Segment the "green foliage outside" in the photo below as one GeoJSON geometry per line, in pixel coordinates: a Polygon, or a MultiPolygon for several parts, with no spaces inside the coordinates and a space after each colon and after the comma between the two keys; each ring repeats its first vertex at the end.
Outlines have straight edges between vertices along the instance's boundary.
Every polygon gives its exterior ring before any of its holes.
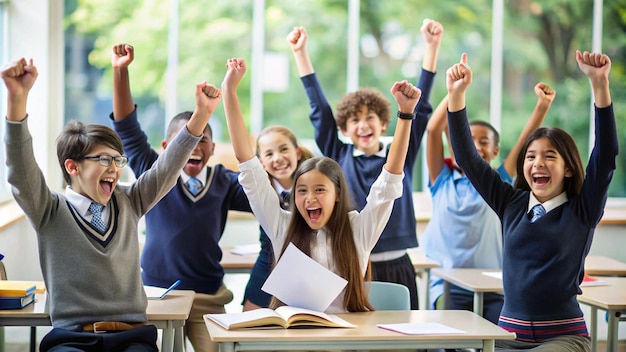
{"type": "MultiPolygon", "coordinates": [[[[542,1],[504,0],[504,80],[501,123],[501,158],[507,154],[537,102],[532,87],[541,80],[556,89],[557,95],[544,125],[564,128],[574,136],[585,162],[589,151],[590,89],[586,78],[578,70],[574,57],[575,49],[591,50],[593,0],[564,0],[542,1]]],[[[435,107],[445,94],[445,70],[458,61],[462,52],[467,52],[474,72],[474,81],[468,93],[468,111],[471,118],[489,120],[492,0],[408,1],[361,0],[360,5],[361,48],[359,71],[359,86],[376,87],[387,95],[393,81],[401,79],[416,81],[420,69],[423,46],[419,29],[424,18],[434,18],[444,24],[445,32],[438,63],[438,72],[430,103],[435,107]]],[[[265,44],[267,52],[285,54],[289,67],[271,67],[276,74],[288,69],[289,85],[285,91],[264,93],[263,125],[282,124],[294,130],[299,139],[313,139],[313,130],[308,119],[309,106],[285,38],[293,26],[305,26],[309,34],[309,52],[327,97],[334,107],[346,90],[348,0],[291,1],[285,0],[267,0],[265,14],[265,44]]],[[[89,63],[104,72],[97,90],[105,95],[111,92],[110,48],[117,43],[127,42],[135,46],[136,58],[131,67],[132,90],[137,101],[165,106],[167,47],[170,1],[139,0],[135,1],[66,0],[66,20],[68,32],[95,40],[93,49],[89,54],[89,63]]],[[[194,108],[194,83],[204,80],[219,86],[225,72],[224,64],[229,57],[242,57],[251,62],[253,1],[214,0],[210,2],[179,0],[178,105],[182,111],[194,108]]],[[[621,146],[626,145],[626,35],[626,0],[604,1],[602,48],[612,58],[611,87],[621,146]]],[[[618,156],[616,173],[610,191],[611,196],[626,197],[626,152],[618,156]]],[[[250,72],[258,68],[251,64],[239,90],[244,116],[250,116],[250,72]]],[[[150,129],[150,142],[158,146],[163,134],[163,125],[156,122],[150,129]]],[[[211,123],[224,123],[223,116],[218,112],[211,123]]],[[[225,127],[217,140],[228,140],[225,127]]],[[[418,179],[416,190],[422,190],[418,179]]]]}

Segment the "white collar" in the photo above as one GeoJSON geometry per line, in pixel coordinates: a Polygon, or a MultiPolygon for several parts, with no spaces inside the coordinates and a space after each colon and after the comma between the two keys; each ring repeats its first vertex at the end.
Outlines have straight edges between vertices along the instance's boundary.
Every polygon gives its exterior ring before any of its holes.
{"type": "MultiPolygon", "coordinates": [[[[204,188],[205,184],[207,177],[207,167],[203,167],[200,173],[196,176],[195,176],[201,183],[204,188]]],[[[183,183],[185,183],[189,180],[191,176],[187,175],[184,171],[181,170],[180,175],[182,177],[183,183]]]]}
{"type": "Polygon", "coordinates": [[[291,192],[291,189],[286,189],[282,186],[278,180],[272,177],[271,179],[272,181],[273,186],[276,191],[277,194],[281,194],[284,191],[291,192]]]}
{"type": "MultiPolygon", "coordinates": [[[[382,158],[386,158],[387,154],[387,145],[382,142],[379,143],[380,147],[379,151],[374,154],[373,155],[373,156],[377,156],[382,158]]],[[[353,157],[356,157],[361,156],[366,154],[361,150],[360,150],[355,147],[353,149],[353,157]]]]}
{"type": "Polygon", "coordinates": [[[531,208],[537,204],[542,204],[546,212],[546,213],[556,208],[564,203],[568,201],[566,192],[563,192],[557,196],[543,203],[539,202],[532,192],[530,192],[529,202],[527,212],[529,212],[531,208]]]}
{"type": "Polygon", "coordinates": [[[65,195],[69,203],[84,217],[91,213],[89,211],[89,207],[93,200],[74,191],[70,186],[66,186],[65,191],[65,195]]]}

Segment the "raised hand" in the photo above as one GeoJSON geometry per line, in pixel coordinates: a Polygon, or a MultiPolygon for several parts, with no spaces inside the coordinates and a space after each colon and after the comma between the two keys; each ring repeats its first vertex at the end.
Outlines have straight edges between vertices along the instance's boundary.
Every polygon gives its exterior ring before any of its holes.
{"type": "Polygon", "coordinates": [[[205,110],[210,114],[212,114],[219,103],[222,95],[220,90],[216,86],[211,84],[207,84],[205,80],[203,82],[196,84],[196,90],[195,94],[196,100],[196,104],[197,108],[205,110]]]}
{"type": "Polygon", "coordinates": [[[131,45],[127,44],[118,44],[112,47],[112,55],[111,60],[113,68],[127,68],[134,59],[134,49],[131,45]]]}
{"type": "Polygon", "coordinates": [[[294,27],[292,31],[287,35],[287,40],[290,45],[293,52],[299,51],[306,47],[306,43],[308,36],[306,29],[301,26],[299,27],[294,27]]]}
{"type": "Polygon", "coordinates": [[[598,78],[607,78],[611,67],[611,61],[609,57],[605,54],[597,53],[592,53],[585,51],[581,53],[578,49],[576,52],[576,59],[579,67],[582,72],[588,77],[592,80],[598,78]]]}
{"type": "Polygon", "coordinates": [[[421,90],[412,84],[405,80],[401,81],[395,82],[391,88],[390,91],[397,103],[400,111],[406,113],[412,113],[414,109],[418,102],[421,95],[421,90]]]}
{"type": "Polygon", "coordinates": [[[542,104],[551,105],[555,98],[556,94],[555,90],[543,82],[538,82],[534,88],[534,92],[537,97],[538,103],[542,104]]]}
{"type": "Polygon", "coordinates": [[[244,58],[232,58],[227,60],[226,66],[227,68],[227,72],[223,80],[222,85],[222,89],[236,89],[246,71],[246,66],[244,58]]]}
{"type": "Polygon", "coordinates": [[[463,53],[461,57],[460,63],[454,65],[447,70],[446,76],[447,88],[449,95],[456,94],[463,94],[471,83],[472,79],[472,72],[467,63],[467,54],[463,53]]]}
{"type": "Polygon", "coordinates": [[[34,66],[32,58],[27,62],[24,57],[19,60],[8,64],[3,67],[0,75],[4,82],[9,95],[9,100],[12,97],[19,97],[26,96],[34,84],[38,75],[37,67],[34,66]]]}
{"type": "Polygon", "coordinates": [[[438,46],[441,41],[443,35],[444,29],[441,23],[431,19],[425,18],[423,22],[422,26],[420,30],[427,44],[432,45],[434,44],[438,46]]]}

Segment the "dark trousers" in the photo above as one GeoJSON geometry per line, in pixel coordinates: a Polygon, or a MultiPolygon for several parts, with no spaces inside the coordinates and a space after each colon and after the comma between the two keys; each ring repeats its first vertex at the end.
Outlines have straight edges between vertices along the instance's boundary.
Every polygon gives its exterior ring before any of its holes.
{"type": "Polygon", "coordinates": [[[87,351],[92,352],[158,352],[158,347],[156,346],[157,334],[157,330],[155,326],[151,325],[146,325],[129,330],[109,333],[96,333],[68,330],[57,328],[53,328],[48,334],[44,336],[40,344],[40,351],[45,352],[87,351]]]}

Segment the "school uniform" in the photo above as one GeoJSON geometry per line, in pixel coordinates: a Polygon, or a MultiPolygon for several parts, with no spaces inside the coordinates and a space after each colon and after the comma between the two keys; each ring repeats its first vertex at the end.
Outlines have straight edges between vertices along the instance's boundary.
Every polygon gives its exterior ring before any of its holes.
{"type": "MultiPolygon", "coordinates": [[[[223,283],[224,271],[221,265],[222,252],[219,243],[225,227],[229,210],[251,211],[248,201],[237,180],[238,173],[227,169],[222,165],[206,167],[198,177],[201,182],[199,193],[194,195],[186,185],[189,177],[180,171],[184,164],[176,170],[178,176],[176,184],[145,216],[146,229],[145,243],[141,257],[142,277],[144,283],[151,286],[168,287],[177,280],[181,280],[179,289],[194,290],[196,294],[190,317],[186,325],[187,333],[197,324],[197,332],[208,339],[208,332],[204,326],[203,313],[225,313],[224,305],[232,301],[233,295],[223,283]]],[[[113,122],[113,127],[122,140],[131,167],[135,175],[139,177],[150,170],[158,156],[157,152],[151,148],[146,135],[141,128],[135,110],[126,118],[113,122]]]]}
{"type": "MultiPolygon", "coordinates": [[[[141,217],[163,197],[176,182],[178,168],[182,167],[199,139],[185,131],[175,137],[167,151],[162,154],[151,171],[142,178],[129,185],[117,184],[107,205],[109,217],[106,230],[101,233],[72,204],[66,195],[50,190],[46,184],[44,176],[36,163],[26,118],[23,122],[7,122],[5,139],[7,152],[8,180],[12,186],[13,196],[23,210],[37,235],[41,268],[47,292],[53,334],[44,338],[41,345],[52,347],[64,340],[64,336],[78,331],[82,339],[96,343],[113,338],[82,331],[85,326],[98,321],[114,321],[132,323],[143,323],[147,321],[146,314],[147,300],[141,280],[138,253],[137,225],[141,217]]],[[[153,326],[125,334],[138,333],[142,336],[154,337],[151,346],[156,350],[156,330],[153,326]]]]}
{"type": "MultiPolygon", "coordinates": [[[[403,175],[395,175],[383,170],[376,182],[373,184],[365,206],[361,211],[350,211],[348,214],[354,235],[354,240],[358,258],[358,264],[364,277],[366,271],[370,253],[387,223],[395,200],[402,195],[402,183],[403,175]]],[[[292,212],[282,209],[277,203],[277,194],[269,182],[267,174],[257,157],[239,164],[240,171],[239,180],[247,195],[255,215],[271,240],[274,253],[281,253],[287,233],[286,232],[292,216],[292,212]]],[[[328,234],[325,229],[319,229],[311,249],[311,258],[338,275],[338,270],[333,258],[333,251],[331,238],[332,234],[328,234]]],[[[346,312],[343,303],[343,291],[331,304],[325,312],[330,313],[346,312]]]]}
{"type": "MultiPolygon", "coordinates": [[[[410,141],[404,166],[403,196],[395,201],[391,217],[378,242],[372,251],[372,280],[389,281],[407,285],[411,294],[411,309],[418,309],[418,300],[414,266],[405,250],[418,246],[415,215],[412,192],[413,172],[422,137],[427,125],[428,117],[432,112],[432,106],[428,102],[434,79],[435,73],[422,70],[417,87],[423,92],[415,109],[416,117],[412,124],[410,141]]],[[[341,165],[347,180],[351,195],[356,203],[356,210],[364,208],[370,187],[383,169],[388,151],[388,146],[381,146],[380,152],[374,155],[367,156],[355,148],[353,144],[345,144],[337,137],[337,126],[330,106],[314,73],[301,77],[311,107],[310,118],[315,130],[315,140],[323,154],[335,160],[341,165]]]]}
{"type": "Polygon", "coordinates": [[[584,261],[592,242],[595,229],[602,216],[608,195],[608,188],[613,175],[618,146],[613,107],[595,108],[595,143],[587,166],[585,179],[579,195],[567,195],[567,200],[532,223],[528,212],[530,201],[530,192],[515,188],[504,182],[475,151],[468,126],[466,109],[449,114],[448,120],[452,145],[458,162],[481,195],[501,219],[503,226],[503,281],[505,300],[499,323],[505,329],[516,332],[518,342],[538,343],[569,335],[587,337],[588,333],[577,298],[584,273],[584,261]]]}

